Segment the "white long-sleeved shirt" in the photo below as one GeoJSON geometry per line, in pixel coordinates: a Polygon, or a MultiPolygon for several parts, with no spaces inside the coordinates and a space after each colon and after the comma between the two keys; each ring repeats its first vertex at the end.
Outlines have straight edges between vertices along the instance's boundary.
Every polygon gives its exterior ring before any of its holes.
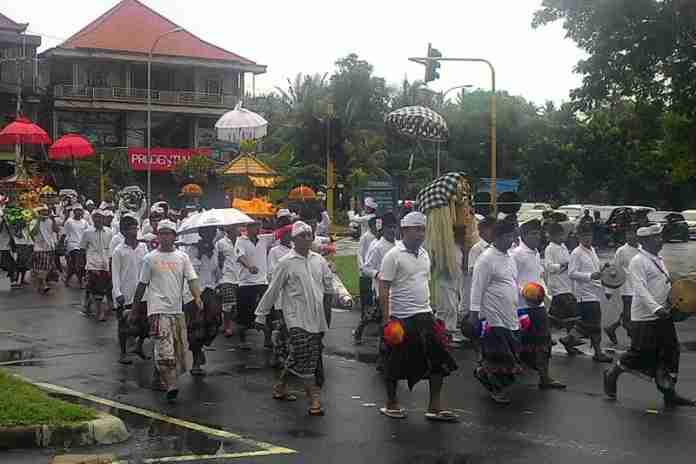
{"type": "Polygon", "coordinates": [[[86,270],[99,271],[109,271],[109,248],[112,238],[112,229],[105,227],[100,228],[102,229],[90,228],[84,233],[80,248],[86,250],[86,270]]]}
{"type": "Polygon", "coordinates": [[[349,221],[358,223],[361,227],[361,234],[365,234],[369,229],[369,221],[376,216],[374,213],[371,213],[363,215],[359,215],[355,214],[353,210],[347,212],[349,221]]]}
{"type": "Polygon", "coordinates": [[[117,232],[117,229],[113,229],[114,233],[109,246],[109,256],[113,256],[117,247],[123,243],[125,242],[125,237],[119,232],[117,232]]]}
{"type": "Polygon", "coordinates": [[[468,257],[467,263],[469,275],[472,273],[476,262],[481,255],[490,244],[481,238],[477,243],[472,246],[469,252],[468,257]]]}
{"type": "Polygon", "coordinates": [[[639,252],[639,247],[634,247],[627,243],[617,249],[613,261],[614,265],[623,269],[626,275],[626,281],[619,290],[622,296],[633,296],[633,289],[631,281],[629,269],[628,268],[631,261],[639,252]]]}
{"type": "Polygon", "coordinates": [[[521,290],[529,283],[533,282],[545,286],[543,275],[544,270],[541,259],[540,254],[537,249],[532,249],[527,246],[521,239],[519,245],[514,249],[509,252],[515,262],[517,273],[517,284],[519,292],[518,304],[517,308],[526,308],[532,305],[522,295],[521,290]]]}
{"type": "Polygon", "coordinates": [[[364,266],[367,256],[369,250],[372,243],[375,242],[376,238],[370,229],[368,227],[368,231],[361,235],[357,254],[358,266],[359,270],[363,276],[367,276],[364,271],[364,266]]]}
{"type": "Polygon", "coordinates": [[[316,252],[310,251],[306,258],[293,250],[280,260],[273,273],[273,278],[267,290],[259,303],[255,312],[257,319],[266,316],[281,294],[283,303],[282,312],[288,328],[299,328],[311,333],[320,333],[329,330],[324,309],[324,295],[333,293],[332,273],[326,260],[316,252]]]}
{"type": "Polygon", "coordinates": [[[514,331],[519,330],[519,322],[517,314],[517,307],[519,299],[519,293],[517,281],[517,271],[515,261],[509,253],[501,251],[492,246],[485,250],[476,262],[474,269],[470,301],[470,312],[479,312],[479,319],[485,319],[492,327],[502,327],[514,331]]]}
{"type": "Polygon", "coordinates": [[[600,261],[593,247],[587,249],[582,245],[578,245],[573,251],[570,256],[568,272],[570,278],[573,284],[573,291],[578,302],[600,302],[601,282],[591,279],[592,274],[600,271],[600,261]]]}
{"type": "Polygon", "coordinates": [[[668,271],[662,258],[654,255],[642,249],[630,262],[629,267],[633,290],[633,296],[631,308],[631,321],[651,321],[659,319],[654,313],[665,305],[670,293],[671,285],[668,271]]]}
{"type": "Polygon", "coordinates": [[[65,236],[66,250],[68,253],[75,250],[79,250],[82,240],[82,238],[85,232],[89,227],[88,222],[84,219],[77,220],[71,217],[66,220],[63,227],[63,233],[65,236]]]}
{"type": "Polygon", "coordinates": [[[572,284],[568,272],[568,267],[562,270],[562,265],[568,265],[570,260],[570,254],[565,244],[557,244],[552,242],[548,244],[545,250],[544,265],[546,273],[546,277],[549,293],[551,297],[563,294],[573,293],[572,284]]]}
{"type": "Polygon", "coordinates": [[[145,256],[148,252],[147,246],[143,243],[138,243],[135,249],[124,243],[115,248],[112,258],[112,275],[113,295],[114,301],[120,296],[124,297],[126,305],[131,305],[139,282],[139,278],[145,256]]]}
{"type": "MultiPolygon", "coordinates": [[[[279,263],[282,258],[292,251],[292,248],[279,243],[270,250],[268,256],[268,279],[270,283],[272,281],[273,273],[277,268],[279,263]]],[[[283,308],[283,304],[282,293],[275,304],[275,309],[279,310],[283,308]]]]}
{"type": "Polygon", "coordinates": [[[390,242],[383,237],[378,240],[373,242],[367,254],[366,260],[364,264],[364,275],[370,277],[372,280],[372,285],[375,295],[379,296],[379,283],[377,279],[377,276],[380,270],[385,255],[395,246],[395,242],[390,242]]]}

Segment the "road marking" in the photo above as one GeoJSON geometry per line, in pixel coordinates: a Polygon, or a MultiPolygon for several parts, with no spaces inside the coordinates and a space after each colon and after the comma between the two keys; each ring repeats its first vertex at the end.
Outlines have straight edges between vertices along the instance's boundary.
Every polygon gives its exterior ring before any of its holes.
{"type": "Polygon", "coordinates": [[[20,364],[40,362],[49,361],[65,357],[74,356],[82,356],[96,354],[100,352],[81,352],[79,353],[69,353],[40,358],[29,358],[4,362],[0,362],[0,366],[7,366],[11,365],[20,364]]]}
{"type": "MultiPolygon", "coordinates": [[[[262,451],[248,453],[264,453],[259,455],[295,454],[295,450],[244,437],[240,435],[180,419],[137,407],[121,403],[89,394],[80,392],[64,387],[42,382],[37,382],[22,376],[17,375],[17,377],[45,390],[52,392],[70,396],[147,417],[212,436],[233,440],[261,449],[262,451]]],[[[159,460],[145,460],[145,462],[178,462],[175,457],[170,458],[155,458],[159,460]],[[161,459],[174,459],[169,461],[165,461],[161,459]]],[[[224,455],[210,455],[202,459],[223,459],[224,455]]],[[[246,453],[236,453],[232,456],[244,457],[246,453]]],[[[248,454],[249,457],[256,454],[248,454]]],[[[194,459],[190,457],[189,461],[194,459]]]]}
{"type": "MultiPolygon", "coordinates": [[[[207,455],[191,455],[153,458],[146,458],[141,461],[145,464],[170,463],[179,462],[202,461],[209,461],[223,459],[236,459],[252,457],[259,457],[291,453],[282,453],[274,452],[271,450],[264,450],[262,451],[255,451],[223,454],[207,455]]],[[[129,464],[129,461],[118,460],[120,461],[113,461],[112,464],[129,464]]]]}

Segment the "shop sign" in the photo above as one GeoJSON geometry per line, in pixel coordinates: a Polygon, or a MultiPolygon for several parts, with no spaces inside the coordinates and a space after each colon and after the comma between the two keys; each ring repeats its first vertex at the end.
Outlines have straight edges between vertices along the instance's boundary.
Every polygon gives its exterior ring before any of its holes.
{"type": "MultiPolygon", "coordinates": [[[[163,148],[151,148],[151,155],[152,161],[151,170],[154,172],[168,172],[173,171],[175,167],[180,161],[189,159],[194,156],[203,156],[210,157],[212,150],[207,148],[193,149],[163,148]]],[[[148,159],[147,148],[139,148],[128,148],[128,156],[130,168],[136,171],[148,171],[148,159]]]]}

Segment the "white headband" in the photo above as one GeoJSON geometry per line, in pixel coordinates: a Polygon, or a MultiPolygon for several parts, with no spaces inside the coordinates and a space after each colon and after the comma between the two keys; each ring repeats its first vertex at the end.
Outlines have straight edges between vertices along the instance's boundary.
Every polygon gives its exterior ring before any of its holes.
{"type": "Polygon", "coordinates": [[[295,237],[299,235],[307,232],[312,233],[312,229],[309,225],[304,222],[300,221],[298,221],[293,224],[291,233],[291,237],[295,237]]]}

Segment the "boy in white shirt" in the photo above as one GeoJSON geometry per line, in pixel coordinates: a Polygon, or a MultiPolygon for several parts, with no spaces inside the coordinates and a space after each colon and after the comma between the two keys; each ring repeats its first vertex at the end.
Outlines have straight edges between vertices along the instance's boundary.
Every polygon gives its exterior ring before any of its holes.
{"type": "Polygon", "coordinates": [[[84,251],[86,258],[87,283],[86,290],[86,302],[85,315],[90,315],[92,299],[96,302],[97,306],[96,318],[101,322],[106,321],[108,306],[112,296],[112,281],[110,271],[110,264],[109,247],[113,234],[111,229],[104,226],[104,211],[95,209],[93,216],[94,227],[90,228],[84,232],[80,248],[84,251]],[[108,300],[106,304],[104,298],[108,300]]]}
{"type": "Polygon", "coordinates": [[[67,270],[64,279],[65,287],[69,286],[70,279],[74,274],[78,279],[79,285],[83,288],[85,273],[85,256],[80,247],[84,233],[89,228],[89,224],[83,217],[84,211],[81,205],[78,204],[72,207],[72,216],[67,218],[64,224],[63,231],[65,239],[67,258],[67,270]]]}

